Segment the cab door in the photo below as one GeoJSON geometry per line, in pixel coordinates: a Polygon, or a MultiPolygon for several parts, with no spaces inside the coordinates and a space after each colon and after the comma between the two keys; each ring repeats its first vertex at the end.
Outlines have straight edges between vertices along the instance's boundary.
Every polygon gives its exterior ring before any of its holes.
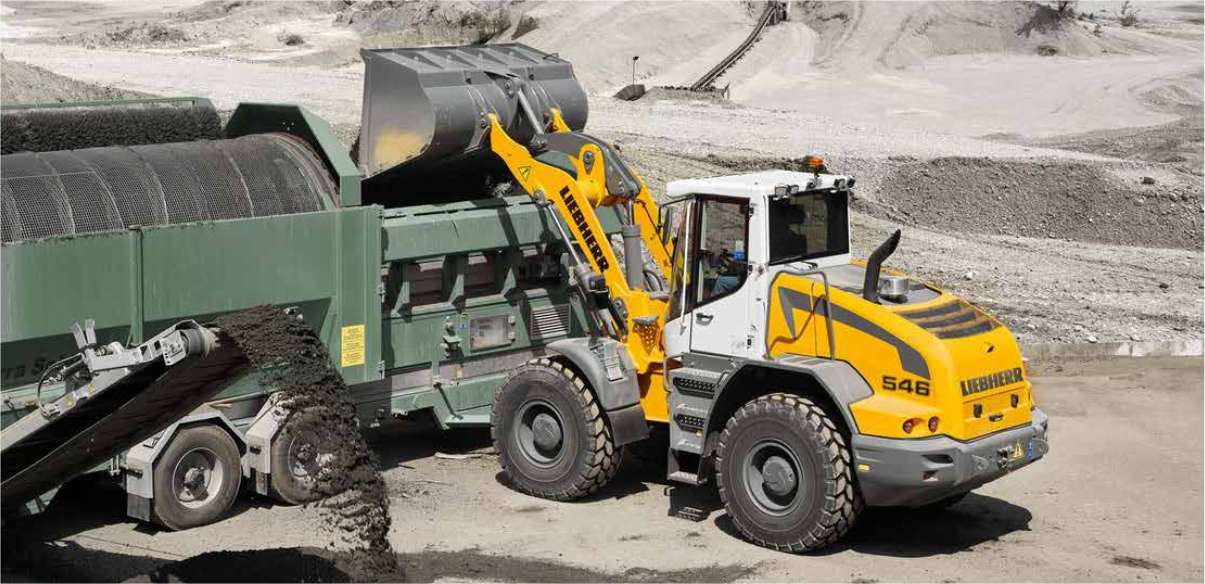
{"type": "Polygon", "coordinates": [[[693,203],[685,202],[679,219],[672,236],[674,240],[671,268],[670,296],[664,331],[665,350],[667,358],[675,358],[690,350],[690,320],[684,317],[684,311],[689,285],[689,275],[685,268],[688,262],[693,203]]]}
{"type": "Polygon", "coordinates": [[[685,292],[691,351],[728,356],[743,356],[752,353],[752,316],[755,312],[754,286],[749,284],[750,276],[749,263],[750,207],[747,198],[701,196],[694,202],[693,231],[690,235],[690,253],[684,269],[688,276],[685,292]]]}

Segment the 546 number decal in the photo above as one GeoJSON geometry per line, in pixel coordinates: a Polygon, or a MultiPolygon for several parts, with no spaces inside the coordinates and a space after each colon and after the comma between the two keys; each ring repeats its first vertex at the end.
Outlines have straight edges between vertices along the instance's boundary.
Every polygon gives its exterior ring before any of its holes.
{"type": "Polygon", "coordinates": [[[928,381],[908,378],[897,378],[896,376],[884,375],[882,378],[882,388],[886,390],[908,392],[920,396],[926,396],[930,395],[930,385],[928,381]]]}

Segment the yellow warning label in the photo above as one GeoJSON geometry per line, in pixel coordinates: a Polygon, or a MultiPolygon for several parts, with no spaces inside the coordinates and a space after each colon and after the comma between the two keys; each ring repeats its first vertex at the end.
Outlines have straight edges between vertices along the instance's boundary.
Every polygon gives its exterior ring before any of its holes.
{"type": "Polygon", "coordinates": [[[526,181],[530,178],[532,168],[529,166],[523,166],[518,168],[522,179],[526,181]]]}
{"type": "Polygon", "coordinates": [[[341,330],[341,367],[348,367],[364,365],[365,361],[365,325],[360,325],[344,326],[341,330]]]}

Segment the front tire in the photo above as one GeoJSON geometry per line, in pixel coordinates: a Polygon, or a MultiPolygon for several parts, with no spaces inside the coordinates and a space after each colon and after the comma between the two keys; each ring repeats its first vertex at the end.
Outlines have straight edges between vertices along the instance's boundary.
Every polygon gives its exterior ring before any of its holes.
{"type": "Polygon", "coordinates": [[[615,445],[610,428],[592,392],[573,370],[547,358],[533,359],[515,371],[495,396],[491,413],[491,433],[503,472],[516,489],[528,494],[552,500],[573,500],[596,492],[616,475],[621,459],[621,450],[615,445]]]}
{"type": "Polygon", "coordinates": [[[233,438],[223,429],[211,424],[185,427],[173,436],[170,443],[156,462],[153,475],[154,494],[153,510],[155,521],[171,530],[182,530],[211,523],[222,518],[237,496],[242,477],[240,452],[233,438]]]}
{"type": "Polygon", "coordinates": [[[798,553],[822,548],[838,540],[852,527],[861,508],[861,500],[854,483],[850,452],[845,440],[825,411],[808,399],[790,394],[776,393],[757,398],[739,409],[728,421],[720,439],[716,464],[720,496],[735,526],[749,540],[764,547],[798,553]]]}

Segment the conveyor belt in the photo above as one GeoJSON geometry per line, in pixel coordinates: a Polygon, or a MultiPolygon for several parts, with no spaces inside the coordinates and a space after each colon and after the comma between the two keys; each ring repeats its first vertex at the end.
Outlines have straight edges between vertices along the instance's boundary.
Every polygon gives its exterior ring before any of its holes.
{"type": "Polygon", "coordinates": [[[221,338],[209,345],[207,352],[198,351],[169,367],[162,359],[136,370],[118,383],[107,387],[83,401],[75,402],[61,414],[47,418],[39,410],[6,428],[0,460],[0,495],[5,508],[20,504],[107,460],[155,434],[211,398],[249,366],[246,356],[231,342],[221,338]]]}
{"type": "Polygon", "coordinates": [[[689,87],[693,91],[699,91],[712,86],[718,78],[722,75],[743,56],[759,39],[762,33],[767,26],[777,23],[782,10],[779,2],[771,1],[766,3],[766,7],[754,28],[742,43],[715,66],[689,87]]]}

